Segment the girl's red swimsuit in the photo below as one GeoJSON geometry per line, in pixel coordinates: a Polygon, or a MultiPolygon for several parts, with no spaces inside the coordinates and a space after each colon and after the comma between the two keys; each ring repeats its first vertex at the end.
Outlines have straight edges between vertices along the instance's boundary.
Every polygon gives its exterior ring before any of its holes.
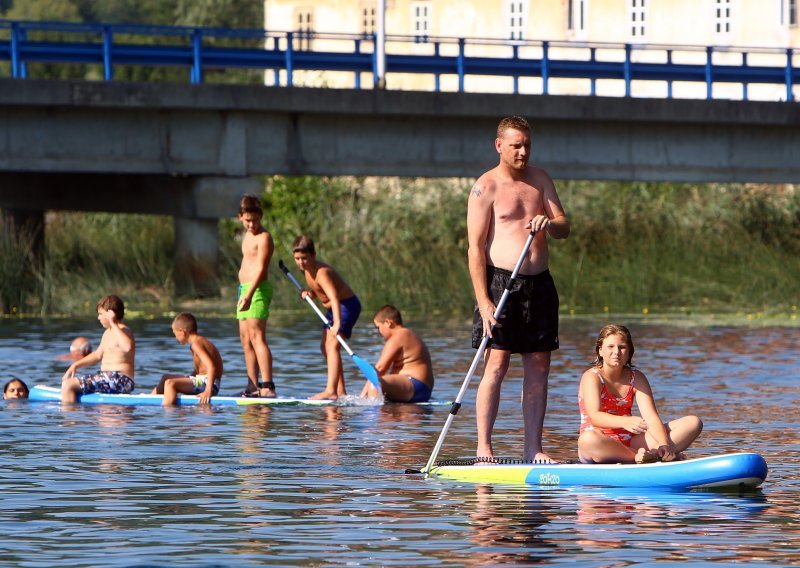
{"type": "MultiPolygon", "coordinates": [[[[636,391],[634,384],[635,374],[632,367],[628,391],[624,397],[616,397],[608,392],[604,379],[598,369],[593,369],[600,379],[602,386],[600,396],[600,411],[617,416],[630,416],[631,414],[634,396],[636,391]]],[[[581,420],[580,427],[580,434],[587,430],[596,429],[605,435],[617,440],[625,446],[630,446],[633,434],[622,428],[595,428],[592,424],[586,412],[583,400],[579,392],[578,401],[581,420]]]]}

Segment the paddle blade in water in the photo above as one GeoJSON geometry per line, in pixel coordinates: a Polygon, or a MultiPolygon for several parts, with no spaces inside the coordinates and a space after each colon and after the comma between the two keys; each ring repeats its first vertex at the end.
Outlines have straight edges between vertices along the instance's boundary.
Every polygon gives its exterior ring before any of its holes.
{"type": "Polygon", "coordinates": [[[374,385],[380,392],[381,388],[378,374],[376,369],[368,362],[362,358],[352,354],[352,359],[360,369],[370,383],[374,385]]]}

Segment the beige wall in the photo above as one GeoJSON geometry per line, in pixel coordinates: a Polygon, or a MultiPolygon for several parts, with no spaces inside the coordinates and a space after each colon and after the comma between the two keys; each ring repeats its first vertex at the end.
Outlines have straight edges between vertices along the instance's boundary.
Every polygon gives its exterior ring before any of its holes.
{"type": "MultiPolygon", "coordinates": [[[[417,6],[428,6],[429,36],[480,38],[509,38],[510,5],[521,6],[525,16],[522,37],[529,40],[569,41],[574,45],[583,42],[632,43],[643,47],[660,45],[754,47],[775,49],[800,46],[800,29],[788,26],[788,3],[794,0],[630,0],[386,0],[386,34],[410,35],[414,33],[414,12],[417,6]],[[730,9],[729,32],[716,33],[716,9],[730,9]],[[636,36],[632,35],[631,15],[634,3],[646,6],[637,12],[636,36]],[[578,10],[583,5],[585,28],[580,30],[578,10]],[[568,29],[568,8],[573,5],[573,29],[568,29]],[[644,10],[644,36],[641,35],[640,11],[644,10]]],[[[295,30],[298,10],[312,11],[314,32],[357,33],[363,32],[362,9],[376,6],[376,0],[265,0],[265,20],[268,29],[278,31],[295,30]]],[[[353,73],[297,72],[293,78],[296,85],[354,87],[353,73]]],[[[386,87],[401,89],[433,89],[435,78],[416,75],[405,76],[389,73],[386,87]]],[[[467,77],[466,90],[493,92],[510,92],[512,79],[467,77]]],[[[551,93],[589,93],[588,81],[553,80],[550,85],[551,93]]],[[[432,43],[389,43],[387,53],[433,53],[432,43]]],[[[468,54],[507,57],[512,52],[509,46],[470,46],[468,54]]],[[[783,87],[750,87],[749,97],[779,99],[785,95],[783,87]]],[[[643,83],[634,87],[635,96],[665,96],[666,85],[643,83]]],[[[673,85],[674,96],[705,97],[705,85],[673,85]]],[[[768,53],[751,56],[750,64],[782,65],[786,58],[781,54],[768,53]]],[[[704,49],[677,51],[673,56],[678,61],[694,62],[705,61],[704,49]]],[[[739,85],[715,85],[715,97],[740,98],[743,91],[739,85]]],[[[612,95],[625,94],[620,82],[597,82],[597,93],[612,95]]],[[[665,51],[637,50],[635,57],[640,60],[664,61],[665,51]]],[[[341,43],[316,41],[313,49],[352,50],[352,42],[341,43]]],[[[541,79],[520,79],[520,92],[541,92],[541,79]]],[[[714,61],[739,63],[742,56],[733,49],[733,53],[719,53],[714,61]]],[[[552,48],[551,55],[555,57],[580,56],[580,50],[552,48]]],[[[457,79],[451,76],[441,76],[442,90],[456,90],[457,79]]],[[[541,51],[537,46],[520,50],[522,57],[540,57],[541,51]]],[[[362,87],[372,86],[372,75],[362,75],[362,87]]],[[[456,53],[455,46],[442,45],[442,53],[456,53]]],[[[618,57],[620,53],[598,52],[598,57],[618,57]]],[[[269,83],[273,73],[267,73],[269,83]]],[[[794,64],[800,64],[798,55],[794,64]]]]}

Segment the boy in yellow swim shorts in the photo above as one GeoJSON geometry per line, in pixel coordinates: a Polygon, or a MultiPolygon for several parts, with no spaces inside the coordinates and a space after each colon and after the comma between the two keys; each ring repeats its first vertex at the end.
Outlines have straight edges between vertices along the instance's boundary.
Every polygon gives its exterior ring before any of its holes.
{"type": "Polygon", "coordinates": [[[239,273],[239,289],[237,305],[237,317],[248,377],[248,382],[243,395],[248,396],[275,397],[276,393],[272,375],[272,355],[266,339],[266,326],[269,315],[269,308],[272,297],[272,284],[268,281],[269,265],[274,249],[273,239],[268,231],[261,225],[262,211],[260,200],[255,195],[245,194],[240,201],[239,218],[245,230],[245,234],[242,244],[242,261],[239,273]]]}
{"type": "Polygon", "coordinates": [[[185,312],[175,316],[172,325],[172,331],[177,341],[183,345],[189,345],[193,361],[193,368],[190,374],[171,373],[163,375],[159,383],[153,390],[151,394],[163,394],[163,405],[168,406],[176,404],[178,394],[195,395],[199,398],[199,404],[209,404],[212,397],[218,395],[223,371],[223,363],[219,352],[212,342],[198,333],[198,327],[196,319],[191,313],[185,312]]]}

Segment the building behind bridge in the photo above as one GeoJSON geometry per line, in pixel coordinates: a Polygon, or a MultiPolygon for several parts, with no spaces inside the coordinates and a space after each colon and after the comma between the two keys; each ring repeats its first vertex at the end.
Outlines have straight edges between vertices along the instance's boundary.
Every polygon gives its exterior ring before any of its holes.
{"type": "MultiPolygon", "coordinates": [[[[707,46],[714,46],[714,63],[741,64],[745,56],[749,65],[786,65],[786,48],[800,47],[797,0],[384,0],[387,53],[433,53],[436,38],[483,38],[503,41],[491,45],[470,43],[467,47],[469,55],[495,57],[510,56],[515,45],[520,57],[541,58],[541,41],[551,42],[549,56],[574,59],[591,57],[589,43],[634,44],[634,60],[664,62],[667,46],[686,46],[684,50],[673,49],[670,56],[675,63],[704,63],[707,46]],[[416,36],[416,41],[395,39],[391,36],[416,36]]],[[[352,50],[351,43],[324,37],[326,33],[362,34],[369,39],[377,30],[378,0],[264,0],[265,28],[272,31],[294,31],[299,38],[295,46],[302,50],[352,50]]],[[[353,73],[325,71],[294,71],[293,85],[353,88],[353,73]]],[[[434,75],[389,73],[386,88],[408,90],[434,90],[434,75]]],[[[512,78],[471,76],[465,79],[465,91],[512,93],[512,78]]],[[[589,94],[590,80],[578,79],[551,79],[549,94],[589,94]]],[[[779,85],[750,85],[747,99],[786,100],[786,89],[779,85]]],[[[666,97],[667,84],[649,81],[633,84],[633,96],[666,97]]],[[[697,83],[675,83],[671,94],[676,97],[705,98],[705,85],[697,83]]],[[[619,80],[597,81],[596,95],[624,96],[624,83],[619,80]]],[[[744,95],[740,84],[715,85],[715,98],[741,99],[744,95]]],[[[542,94],[542,78],[532,77],[519,80],[519,93],[542,94]]],[[[457,91],[457,76],[441,76],[441,90],[457,91]]],[[[595,56],[619,61],[621,50],[596,50],[595,56]]],[[[458,44],[443,42],[439,47],[442,54],[455,54],[458,44]]],[[[275,84],[274,72],[265,73],[266,84],[275,84]]],[[[369,84],[372,75],[364,72],[363,84],[369,84]]],[[[286,83],[285,72],[279,73],[279,83],[286,83]]]]}

